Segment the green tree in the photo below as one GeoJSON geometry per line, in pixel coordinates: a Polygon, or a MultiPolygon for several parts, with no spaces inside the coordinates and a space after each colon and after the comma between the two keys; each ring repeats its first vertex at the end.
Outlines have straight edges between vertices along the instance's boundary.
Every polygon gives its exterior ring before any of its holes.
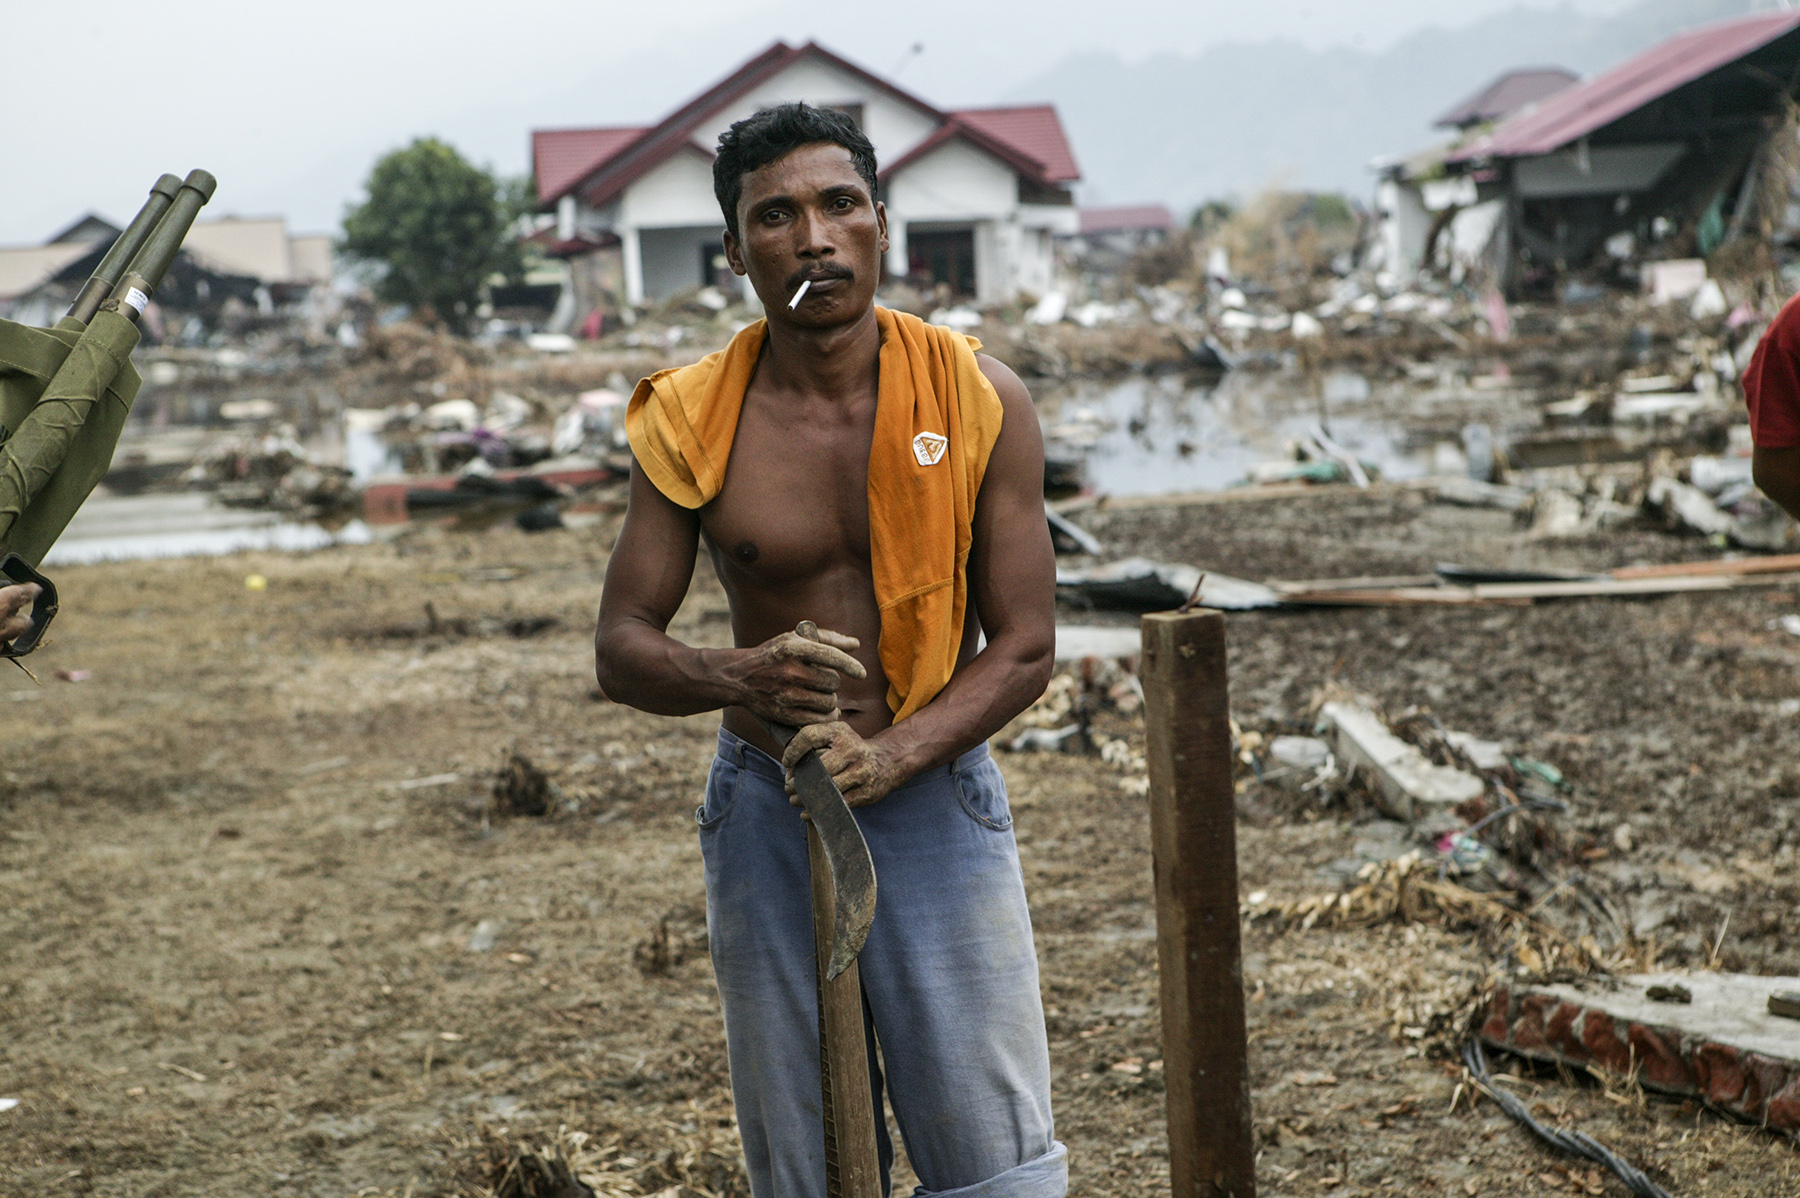
{"type": "Polygon", "coordinates": [[[517,275],[523,264],[511,224],[520,209],[521,193],[516,181],[504,181],[465,160],[452,146],[434,138],[421,138],[377,161],[366,183],[367,199],[346,211],[339,253],[377,266],[376,294],[385,301],[409,305],[424,315],[434,315],[457,333],[466,332],[484,284],[493,274],[517,275]]]}

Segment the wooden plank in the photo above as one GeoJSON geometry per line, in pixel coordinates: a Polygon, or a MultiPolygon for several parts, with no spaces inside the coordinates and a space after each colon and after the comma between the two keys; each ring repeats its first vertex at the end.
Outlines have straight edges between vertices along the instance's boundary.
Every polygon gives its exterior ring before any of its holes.
{"type": "Polygon", "coordinates": [[[1774,555],[1765,557],[1756,557],[1621,568],[1610,572],[1615,579],[1667,578],[1691,575],[1743,575],[1773,573],[1800,572],[1800,555],[1774,555]]]}
{"type": "Polygon", "coordinates": [[[1393,589],[1438,586],[1440,580],[1436,574],[1417,574],[1398,576],[1368,576],[1332,579],[1288,580],[1272,580],[1265,583],[1270,589],[1285,595],[1315,592],[1334,592],[1393,589]]]}
{"type": "MultiPolygon", "coordinates": [[[[1474,594],[1472,588],[1419,586],[1366,589],[1331,589],[1281,594],[1284,605],[1357,606],[1410,606],[1441,605],[1460,606],[1479,605],[1491,601],[1474,594]]],[[[1516,602],[1530,602],[1523,598],[1516,602]]]]}
{"type": "Polygon", "coordinates": [[[830,959],[835,906],[830,869],[816,828],[808,821],[807,830],[811,874],[820,1013],[821,1075],[826,1151],[826,1191],[830,1198],[882,1198],[859,968],[854,962],[834,980],[826,981],[824,963],[830,959]]]}
{"type": "Polygon", "coordinates": [[[1582,581],[1480,584],[1470,588],[1478,598],[1524,598],[1529,599],[1663,594],[1731,589],[1736,584],[1732,578],[1722,576],[1628,579],[1606,578],[1582,581]]]}
{"type": "Polygon", "coordinates": [[[1478,584],[1473,586],[1409,587],[1282,592],[1282,603],[1295,606],[1524,605],[1539,599],[1645,596],[1717,591],[1749,587],[1779,586],[1800,583],[1800,574],[1743,572],[1736,574],[1619,578],[1610,576],[1587,580],[1478,584]]]}
{"type": "Polygon", "coordinates": [[[1242,973],[1224,615],[1213,610],[1146,615],[1142,620],[1144,683],[1171,1183],[1173,1198],[1255,1198],[1255,1176],[1242,973]]]}

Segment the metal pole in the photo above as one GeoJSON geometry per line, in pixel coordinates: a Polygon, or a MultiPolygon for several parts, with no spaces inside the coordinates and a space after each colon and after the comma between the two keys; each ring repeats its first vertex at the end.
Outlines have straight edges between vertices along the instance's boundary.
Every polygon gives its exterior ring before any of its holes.
{"type": "Polygon", "coordinates": [[[1150,614],[1142,619],[1142,676],[1145,698],[1171,1180],[1174,1198],[1255,1198],[1255,1177],[1242,974],[1224,616],[1215,610],[1150,614]]]}

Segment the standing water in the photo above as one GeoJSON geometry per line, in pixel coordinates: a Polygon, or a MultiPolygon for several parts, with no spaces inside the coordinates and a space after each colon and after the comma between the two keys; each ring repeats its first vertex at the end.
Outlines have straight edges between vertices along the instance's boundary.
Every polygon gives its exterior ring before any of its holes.
{"type": "Polygon", "coordinates": [[[1340,411],[1370,398],[1369,384],[1358,375],[1330,376],[1323,380],[1233,373],[1205,386],[1180,376],[1135,377],[1105,382],[1074,382],[1045,389],[1039,405],[1050,455],[1082,457],[1087,485],[1098,494],[1133,495],[1220,490],[1245,482],[1252,468],[1263,463],[1293,459],[1292,442],[1309,435],[1323,413],[1329,436],[1390,479],[1414,478],[1429,473],[1430,453],[1409,447],[1405,432],[1389,419],[1340,411]]]}

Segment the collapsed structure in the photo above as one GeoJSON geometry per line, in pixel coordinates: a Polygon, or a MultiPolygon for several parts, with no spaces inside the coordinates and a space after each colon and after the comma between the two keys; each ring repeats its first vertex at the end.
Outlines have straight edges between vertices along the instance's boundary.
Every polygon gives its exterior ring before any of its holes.
{"type": "MultiPolygon", "coordinates": [[[[309,288],[332,278],[332,248],[329,234],[291,235],[283,217],[242,218],[230,216],[194,225],[172,268],[161,301],[185,312],[214,312],[231,297],[262,312],[305,293],[309,288]]],[[[49,326],[62,314],[121,230],[103,218],[89,212],[38,246],[0,247],[0,315],[30,325],[49,326]]]]}
{"type": "Polygon", "coordinates": [[[537,235],[549,254],[570,264],[562,324],[566,329],[593,311],[612,312],[709,286],[754,300],[724,265],[722,221],[712,187],[710,164],[719,134],[733,123],[771,104],[800,100],[848,113],[871,139],[882,167],[879,184],[890,217],[887,274],[989,304],[1050,289],[1054,265],[1053,237],[1079,231],[1070,185],[1081,175],[1054,107],[1041,105],[944,111],[812,42],[797,48],[779,41],[653,126],[533,131],[531,169],[541,211],[556,216],[537,235]]]}
{"type": "Polygon", "coordinates": [[[1737,235],[1766,233],[1788,222],[1787,184],[1795,154],[1795,96],[1800,93],[1800,12],[1781,10],[1686,31],[1590,79],[1570,85],[1565,71],[1542,69],[1505,75],[1439,121],[1465,130],[1456,141],[1381,168],[1382,266],[1402,274],[1424,269],[1484,270],[1510,295],[1518,295],[1595,260],[1609,245],[1621,258],[1650,243],[1669,247],[1668,257],[1703,256],[1737,235]]]}

